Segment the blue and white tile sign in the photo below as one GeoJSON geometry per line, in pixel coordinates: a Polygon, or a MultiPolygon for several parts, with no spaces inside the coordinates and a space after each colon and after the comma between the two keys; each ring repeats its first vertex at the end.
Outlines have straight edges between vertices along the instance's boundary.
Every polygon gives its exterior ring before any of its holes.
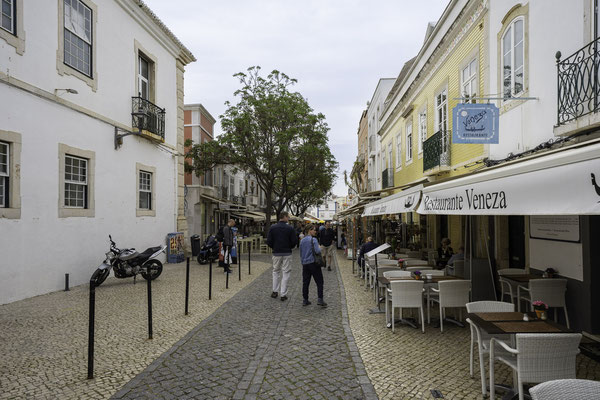
{"type": "Polygon", "coordinates": [[[467,104],[459,103],[453,110],[453,135],[452,139],[453,143],[486,144],[499,144],[499,110],[494,104],[467,104]]]}

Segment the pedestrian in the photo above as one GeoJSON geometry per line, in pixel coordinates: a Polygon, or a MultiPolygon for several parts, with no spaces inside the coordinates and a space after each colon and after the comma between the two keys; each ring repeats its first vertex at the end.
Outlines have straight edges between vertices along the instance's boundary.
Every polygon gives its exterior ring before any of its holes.
{"type": "Polygon", "coordinates": [[[270,227],[267,238],[267,244],[272,250],[273,274],[273,289],[271,297],[276,298],[281,293],[280,300],[283,301],[287,300],[287,294],[288,282],[291,271],[291,266],[292,250],[298,242],[294,228],[288,224],[289,216],[288,212],[282,211],[279,216],[279,222],[270,227]]]}
{"type": "Polygon", "coordinates": [[[232,260],[231,257],[231,250],[234,244],[234,232],[232,228],[235,226],[235,219],[229,219],[228,223],[222,228],[223,234],[224,270],[224,273],[231,273],[230,265],[232,260]]]}
{"type": "Polygon", "coordinates": [[[360,247],[358,263],[361,270],[361,277],[364,278],[365,270],[365,255],[369,252],[373,250],[379,246],[373,241],[373,237],[372,236],[368,236],[365,243],[360,247]]]}
{"type": "Polygon", "coordinates": [[[326,221],[324,229],[320,231],[319,237],[319,241],[326,266],[328,271],[332,271],[331,266],[336,266],[336,258],[335,256],[336,246],[334,242],[335,237],[335,233],[331,227],[330,222],[326,221]]]}
{"type": "Polygon", "coordinates": [[[309,224],[306,229],[306,235],[302,240],[300,244],[300,251],[302,267],[303,285],[302,291],[303,299],[303,307],[312,304],[308,299],[311,277],[313,278],[317,286],[318,299],[317,304],[322,307],[326,307],[327,305],[323,299],[323,276],[321,268],[316,262],[314,255],[321,253],[321,249],[316,238],[317,230],[315,225],[309,224]]]}

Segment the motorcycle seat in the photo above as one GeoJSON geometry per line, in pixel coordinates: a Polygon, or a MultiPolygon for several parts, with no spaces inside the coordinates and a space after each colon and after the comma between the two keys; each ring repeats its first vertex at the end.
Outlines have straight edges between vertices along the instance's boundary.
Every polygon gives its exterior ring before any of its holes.
{"type": "Polygon", "coordinates": [[[140,256],[144,258],[148,258],[153,254],[158,251],[162,249],[161,248],[160,246],[155,246],[157,247],[150,247],[140,254],[140,256]]]}

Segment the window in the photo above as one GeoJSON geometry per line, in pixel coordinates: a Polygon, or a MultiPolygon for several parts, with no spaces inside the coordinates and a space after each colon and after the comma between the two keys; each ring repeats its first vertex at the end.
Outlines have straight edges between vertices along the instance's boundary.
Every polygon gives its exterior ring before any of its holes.
{"type": "Polygon", "coordinates": [[[387,161],[386,157],[385,148],[381,153],[381,171],[385,170],[387,165],[387,161]]]}
{"type": "Polygon", "coordinates": [[[516,18],[506,29],[502,38],[502,44],[503,98],[509,99],[523,93],[524,89],[524,23],[522,18],[516,18]]]}
{"type": "Polygon", "coordinates": [[[396,136],[396,169],[401,168],[402,164],[402,158],[401,156],[402,152],[402,148],[401,144],[402,142],[401,138],[402,136],[400,131],[396,136]]]}
{"type": "Polygon", "coordinates": [[[152,210],[152,173],[145,171],[139,171],[139,201],[138,208],[141,210],[152,210]]]}
{"type": "Polygon", "coordinates": [[[406,160],[407,162],[412,160],[412,123],[409,122],[406,126],[406,160]]]}
{"type": "Polygon", "coordinates": [[[472,103],[476,103],[475,97],[477,97],[477,60],[473,59],[466,65],[462,68],[461,73],[461,87],[462,91],[461,95],[464,97],[463,102],[466,103],[470,102],[472,103]]]}
{"type": "Polygon", "coordinates": [[[443,89],[436,97],[436,125],[437,131],[445,132],[447,129],[447,89],[443,89]]]}
{"type": "Polygon", "coordinates": [[[80,0],[64,0],[64,63],[89,77],[92,77],[92,10],[88,7],[80,0]]]}
{"type": "Polygon", "coordinates": [[[88,160],[67,154],[65,157],[64,194],[64,207],[88,209],[88,160]]]}
{"type": "Polygon", "coordinates": [[[10,168],[9,151],[10,147],[8,143],[0,142],[0,208],[9,208],[9,186],[10,168]]]}
{"type": "Polygon", "coordinates": [[[418,153],[422,155],[423,149],[423,143],[427,138],[427,115],[425,110],[420,113],[419,112],[418,121],[418,153]]]}
{"type": "Polygon", "coordinates": [[[138,58],[138,94],[142,99],[150,100],[150,92],[149,69],[149,63],[144,57],[140,56],[138,58]]]}
{"type": "Polygon", "coordinates": [[[1,14],[0,27],[5,30],[14,35],[16,33],[15,24],[15,0],[0,0],[1,4],[1,14]]]}
{"type": "Polygon", "coordinates": [[[393,160],[393,156],[392,143],[389,143],[388,146],[388,163],[387,167],[390,171],[392,170],[393,160]]]}

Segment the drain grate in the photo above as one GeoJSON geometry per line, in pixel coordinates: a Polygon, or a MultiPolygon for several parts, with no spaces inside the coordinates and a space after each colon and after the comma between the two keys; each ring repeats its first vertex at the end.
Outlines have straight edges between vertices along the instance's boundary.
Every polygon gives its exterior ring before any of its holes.
{"type": "Polygon", "coordinates": [[[436,389],[432,389],[431,391],[432,397],[438,399],[436,398],[441,398],[443,399],[444,397],[441,391],[436,389]]]}

